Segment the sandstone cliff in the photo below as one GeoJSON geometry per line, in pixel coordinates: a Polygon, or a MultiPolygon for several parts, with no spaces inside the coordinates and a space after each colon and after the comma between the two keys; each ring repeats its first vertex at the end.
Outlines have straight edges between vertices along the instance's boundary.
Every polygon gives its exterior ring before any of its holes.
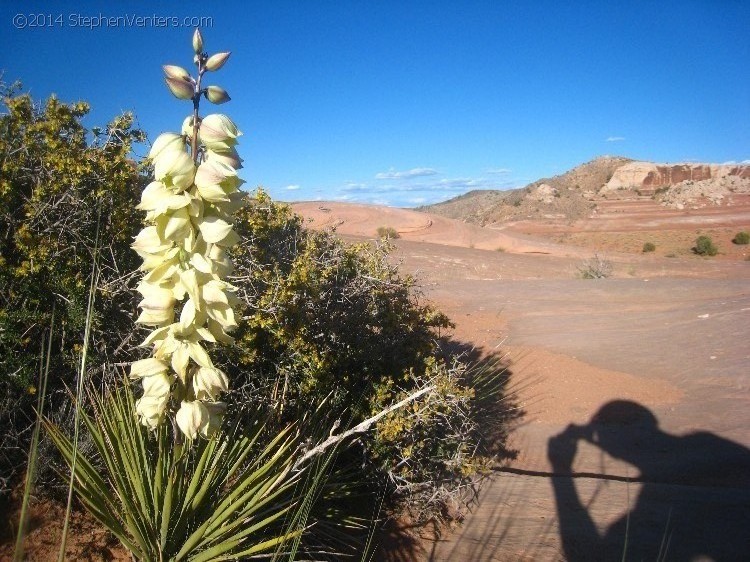
{"type": "Polygon", "coordinates": [[[646,194],[659,188],[671,186],[687,181],[699,182],[724,178],[730,176],[735,176],[741,179],[750,178],[750,165],[695,164],[691,163],[671,164],[661,164],[645,162],[631,162],[618,168],[607,183],[600,189],[600,195],[623,189],[638,189],[646,194]]]}

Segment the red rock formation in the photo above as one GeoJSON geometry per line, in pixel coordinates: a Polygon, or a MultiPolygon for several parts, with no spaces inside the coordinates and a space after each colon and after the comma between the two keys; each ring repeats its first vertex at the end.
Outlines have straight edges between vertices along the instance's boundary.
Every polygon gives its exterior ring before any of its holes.
{"type": "Polygon", "coordinates": [[[608,183],[602,188],[602,192],[624,189],[635,189],[644,188],[649,191],[662,187],[674,185],[686,181],[700,181],[729,176],[736,176],[740,178],[750,178],[750,165],[691,164],[687,163],[670,165],[645,162],[632,162],[622,166],[616,170],[608,183]]]}

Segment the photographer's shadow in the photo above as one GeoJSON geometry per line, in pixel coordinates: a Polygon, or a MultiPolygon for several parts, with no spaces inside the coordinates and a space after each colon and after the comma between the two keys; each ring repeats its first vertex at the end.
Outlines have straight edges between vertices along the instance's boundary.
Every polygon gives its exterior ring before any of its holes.
{"type": "Polygon", "coordinates": [[[680,560],[750,560],[750,449],[707,432],[699,432],[678,436],[662,432],[652,412],[635,402],[619,400],[604,405],[585,426],[570,425],[565,431],[549,440],[548,454],[555,476],[551,479],[554,490],[562,545],[567,560],[680,560]],[[628,512],[601,532],[588,509],[580,498],[575,482],[591,482],[590,478],[613,478],[597,474],[579,475],[571,471],[579,439],[591,443],[612,457],[634,466],[640,473],[632,480],[640,482],[641,490],[628,512]]]}

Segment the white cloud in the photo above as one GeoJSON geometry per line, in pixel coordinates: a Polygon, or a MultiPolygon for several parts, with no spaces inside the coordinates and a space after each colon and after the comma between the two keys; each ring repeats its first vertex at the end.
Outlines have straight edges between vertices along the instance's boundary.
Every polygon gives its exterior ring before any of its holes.
{"type": "Polygon", "coordinates": [[[375,178],[381,180],[408,179],[419,177],[433,176],[439,173],[432,168],[418,167],[403,171],[397,171],[392,168],[387,172],[381,172],[376,174],[375,178]]]}
{"type": "Polygon", "coordinates": [[[291,184],[293,185],[288,185],[284,188],[287,190],[291,190],[290,191],[294,190],[298,190],[302,187],[300,185],[296,184],[291,184]]]}
{"type": "Polygon", "coordinates": [[[605,139],[605,142],[617,142],[624,141],[625,139],[625,137],[617,136],[610,136],[605,139]]]}
{"type": "Polygon", "coordinates": [[[449,177],[433,168],[420,167],[407,170],[397,170],[393,168],[386,172],[378,173],[371,181],[360,181],[350,179],[325,189],[323,199],[356,203],[391,205],[399,207],[412,207],[431,204],[452,198],[472,190],[506,190],[521,187],[528,182],[522,178],[516,177],[510,168],[490,168],[475,176],[470,175],[449,177]]]}
{"type": "Polygon", "coordinates": [[[468,188],[475,187],[488,184],[484,178],[474,179],[476,178],[447,178],[439,180],[439,185],[451,188],[468,188]]]}

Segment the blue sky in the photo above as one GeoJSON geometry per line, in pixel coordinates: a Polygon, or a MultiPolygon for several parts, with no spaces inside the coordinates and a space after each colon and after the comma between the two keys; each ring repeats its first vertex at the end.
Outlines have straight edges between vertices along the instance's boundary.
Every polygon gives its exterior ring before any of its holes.
{"type": "Polygon", "coordinates": [[[173,99],[162,82],[161,64],[191,65],[190,28],[180,26],[186,16],[211,18],[203,28],[207,51],[232,50],[230,62],[209,81],[227,89],[234,100],[216,108],[204,103],[203,112],[224,112],[234,119],[244,132],[239,149],[245,161],[243,175],[249,188],[262,184],[279,200],[326,199],[413,206],[446,199],[471,189],[519,187],[607,153],[660,162],[694,161],[717,162],[750,160],[750,3],[745,0],[586,2],[507,1],[479,2],[299,1],[183,2],[34,2],[0,2],[0,64],[6,82],[18,79],[39,99],[55,92],[63,101],[86,100],[93,104],[87,125],[101,125],[123,110],[132,110],[152,139],[163,131],[178,130],[190,104],[173,99]],[[112,27],[97,19],[101,16],[177,18],[178,26],[150,22],[112,27]]]}

